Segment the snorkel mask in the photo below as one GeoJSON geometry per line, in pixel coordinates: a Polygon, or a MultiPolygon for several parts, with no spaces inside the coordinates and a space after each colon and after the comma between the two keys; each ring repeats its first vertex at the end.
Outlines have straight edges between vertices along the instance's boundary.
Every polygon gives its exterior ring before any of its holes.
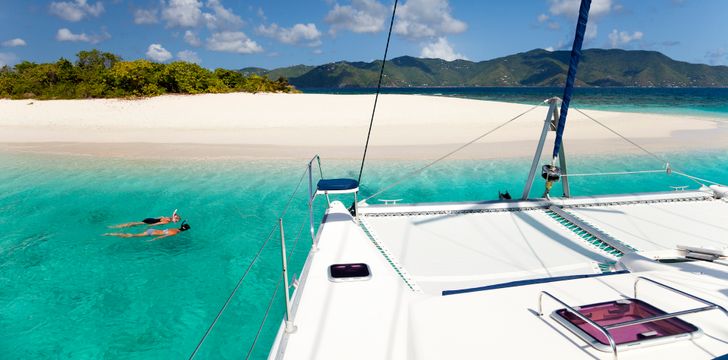
{"type": "Polygon", "coordinates": [[[188,222],[186,221],[187,220],[183,221],[179,229],[181,231],[185,231],[190,229],[190,225],[186,223],[188,222]]]}

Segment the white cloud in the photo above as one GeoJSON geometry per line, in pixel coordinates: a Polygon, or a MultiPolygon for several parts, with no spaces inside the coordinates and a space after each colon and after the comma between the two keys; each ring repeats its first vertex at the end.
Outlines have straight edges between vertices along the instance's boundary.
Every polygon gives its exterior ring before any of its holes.
{"type": "Polygon", "coordinates": [[[197,34],[192,31],[188,30],[186,30],[184,36],[184,41],[193,46],[198,47],[201,45],[201,41],[197,35],[197,34]]]}
{"type": "Polygon", "coordinates": [[[586,27],[584,37],[586,41],[588,41],[596,38],[598,33],[598,24],[595,22],[589,22],[586,27]]]}
{"type": "Polygon", "coordinates": [[[232,12],[232,10],[224,8],[219,0],[209,0],[206,5],[206,7],[212,9],[213,13],[204,13],[203,17],[208,28],[215,30],[222,29],[233,30],[242,27],[244,24],[243,20],[232,12]]]}
{"type": "Polygon", "coordinates": [[[134,24],[153,24],[158,23],[158,9],[137,9],[134,13],[134,24]]]}
{"type": "Polygon", "coordinates": [[[546,22],[549,18],[549,16],[545,14],[541,13],[543,14],[538,15],[537,19],[539,23],[542,23],[546,22]]]}
{"type": "Polygon", "coordinates": [[[66,42],[87,42],[93,44],[98,43],[111,37],[108,32],[104,31],[100,34],[94,34],[88,35],[85,33],[75,34],[66,28],[62,28],[57,31],[56,38],[57,41],[66,42]]]}
{"type": "Polygon", "coordinates": [[[11,53],[6,53],[0,52],[0,68],[6,66],[10,66],[14,65],[17,61],[17,58],[15,54],[11,53]]]}
{"type": "MultiPolygon", "coordinates": [[[[549,11],[552,15],[559,16],[563,16],[575,19],[577,17],[580,6],[580,0],[549,0],[549,11]]],[[[608,14],[612,9],[612,0],[592,0],[589,13],[590,17],[595,17],[597,18],[608,14]]]]}
{"type": "Polygon", "coordinates": [[[177,58],[183,61],[199,64],[202,62],[197,53],[193,51],[188,50],[184,50],[177,53],[177,58]]]}
{"type": "Polygon", "coordinates": [[[171,59],[173,57],[171,53],[167,50],[160,44],[150,44],[146,53],[146,57],[156,62],[164,62],[171,59]]]}
{"type": "Polygon", "coordinates": [[[209,0],[204,4],[204,8],[211,11],[203,11],[203,2],[200,0],[170,0],[162,2],[162,19],[166,22],[166,26],[170,28],[179,27],[186,28],[192,28],[205,25],[212,30],[233,30],[238,29],[244,25],[244,21],[229,8],[225,8],[219,0],[209,0]]]}
{"type": "Polygon", "coordinates": [[[632,42],[637,41],[642,39],[644,34],[640,31],[636,31],[630,34],[629,32],[623,31],[619,31],[614,28],[608,36],[611,47],[614,48],[626,45],[632,42]]]}
{"type": "Polygon", "coordinates": [[[728,59],[728,51],[724,48],[720,48],[706,52],[705,57],[707,59],[709,64],[714,65],[724,65],[728,59]]]}
{"type": "Polygon", "coordinates": [[[377,32],[383,29],[385,19],[388,13],[387,7],[376,0],[352,0],[350,5],[341,6],[337,3],[334,4],[334,8],[327,14],[325,20],[331,27],[329,32],[334,33],[340,30],[348,30],[357,33],[370,33],[377,32]]]}
{"type": "Polygon", "coordinates": [[[7,47],[15,47],[26,46],[26,42],[23,39],[19,38],[13,38],[15,39],[10,39],[3,42],[2,41],[2,46],[7,47]]]}
{"type": "Polygon", "coordinates": [[[268,37],[274,38],[283,43],[288,44],[305,44],[312,47],[319,46],[321,43],[321,33],[313,23],[303,24],[296,24],[290,28],[283,28],[274,23],[268,26],[260,25],[256,30],[261,34],[268,37]]]}
{"type": "Polygon", "coordinates": [[[214,33],[211,37],[207,39],[207,48],[212,51],[229,52],[243,54],[250,54],[262,52],[263,48],[258,44],[242,32],[223,31],[223,32],[214,33]]]}
{"type": "Polygon", "coordinates": [[[399,8],[393,31],[396,34],[410,38],[437,37],[447,34],[455,34],[464,32],[467,28],[467,23],[452,17],[448,0],[409,0],[399,8]]]}
{"type": "Polygon", "coordinates": [[[202,19],[202,3],[198,0],[169,0],[168,4],[166,4],[161,13],[162,17],[166,22],[167,27],[195,27],[199,25],[202,19]]]}
{"type": "Polygon", "coordinates": [[[440,37],[435,41],[424,45],[421,51],[420,57],[427,58],[439,58],[445,60],[450,61],[458,59],[467,59],[464,55],[455,52],[452,46],[445,37],[440,37]]]}
{"type": "Polygon", "coordinates": [[[104,12],[104,6],[100,1],[92,5],[87,2],[87,0],[76,0],[74,1],[69,1],[51,2],[49,9],[52,14],[68,21],[75,22],[79,21],[88,16],[92,16],[97,17],[104,12]]]}

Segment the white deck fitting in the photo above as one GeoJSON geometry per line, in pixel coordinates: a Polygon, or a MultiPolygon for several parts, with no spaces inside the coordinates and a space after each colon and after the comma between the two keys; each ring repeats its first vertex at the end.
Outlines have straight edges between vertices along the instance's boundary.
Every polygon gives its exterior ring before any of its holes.
{"type": "Polygon", "coordinates": [[[722,201],[707,200],[705,201],[671,202],[605,206],[592,206],[572,208],[566,208],[567,211],[623,242],[628,244],[640,251],[675,249],[677,245],[683,245],[697,247],[708,247],[716,249],[728,249],[728,204],[722,201]]]}
{"type": "Polygon", "coordinates": [[[451,290],[518,280],[568,275],[600,273],[597,264],[617,261],[613,257],[582,239],[551,218],[543,210],[513,211],[450,215],[391,216],[383,217],[363,217],[368,229],[390,250],[423,290],[439,295],[442,290],[451,290]]]}

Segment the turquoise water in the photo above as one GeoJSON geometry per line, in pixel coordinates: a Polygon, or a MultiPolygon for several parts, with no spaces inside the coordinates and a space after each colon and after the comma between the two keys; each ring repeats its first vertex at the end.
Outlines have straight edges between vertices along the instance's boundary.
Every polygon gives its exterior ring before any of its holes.
{"type": "MultiPolygon", "coordinates": [[[[0,279],[0,354],[6,359],[181,359],[189,355],[273,225],[304,168],[304,161],[150,161],[76,157],[0,154],[0,279]],[[193,228],[178,236],[156,242],[100,236],[109,225],[169,214],[177,207],[193,228]]],[[[522,189],[529,163],[528,158],[503,161],[452,161],[441,163],[411,181],[376,198],[402,198],[406,202],[479,200],[496,199],[498,190],[510,190],[515,196],[522,189]]],[[[199,359],[243,359],[255,336],[280,273],[278,238],[274,238],[201,350],[199,359]]],[[[649,174],[598,178],[572,178],[573,195],[669,190],[671,185],[696,185],[677,175],[649,174]]],[[[675,166],[694,175],[728,183],[728,155],[724,151],[668,155],[675,166]]],[[[660,164],[640,156],[606,157],[583,157],[571,159],[570,172],[637,170],[659,168],[660,164]]],[[[290,264],[291,273],[299,273],[310,244],[304,224],[306,211],[304,196],[297,196],[285,222],[289,250],[302,228],[302,235],[290,264]]],[[[365,197],[424,162],[373,161],[366,164],[362,190],[365,197]]],[[[280,291],[252,358],[264,358],[274,338],[283,310],[280,291]]],[[[357,161],[324,161],[324,174],[328,177],[356,176],[357,161]]],[[[323,202],[317,202],[317,222],[323,210],[323,202]]],[[[533,195],[540,194],[543,185],[536,184],[533,195]]]]}
{"type": "MultiPolygon", "coordinates": [[[[602,110],[693,115],[717,117],[728,117],[728,88],[578,88],[574,88],[574,97],[571,103],[573,107],[602,110]]],[[[384,88],[381,92],[392,94],[422,94],[530,104],[535,104],[554,96],[562,97],[563,88],[545,87],[470,87],[462,88],[454,87],[452,88],[384,88]]],[[[306,93],[361,94],[375,93],[375,89],[301,89],[306,93]]]]}

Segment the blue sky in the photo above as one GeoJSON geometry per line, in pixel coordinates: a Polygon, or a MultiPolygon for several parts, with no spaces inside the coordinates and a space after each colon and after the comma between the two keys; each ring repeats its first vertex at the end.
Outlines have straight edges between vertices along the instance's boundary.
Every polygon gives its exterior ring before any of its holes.
{"type": "MultiPolygon", "coordinates": [[[[233,69],[251,66],[270,68],[299,64],[312,65],[341,60],[369,61],[381,57],[393,0],[66,0],[57,1],[2,0],[3,10],[0,14],[0,65],[11,65],[23,60],[50,62],[62,57],[73,59],[78,51],[95,48],[115,53],[126,59],[146,58],[160,62],[183,60],[197,62],[208,68],[224,67],[233,69]]],[[[535,49],[570,49],[579,0],[468,1],[464,0],[400,0],[389,57],[405,55],[450,59],[461,58],[478,61],[535,49]]],[[[728,65],[728,0],[593,0],[591,17],[585,47],[657,50],[677,60],[718,65],[728,65]]]]}

